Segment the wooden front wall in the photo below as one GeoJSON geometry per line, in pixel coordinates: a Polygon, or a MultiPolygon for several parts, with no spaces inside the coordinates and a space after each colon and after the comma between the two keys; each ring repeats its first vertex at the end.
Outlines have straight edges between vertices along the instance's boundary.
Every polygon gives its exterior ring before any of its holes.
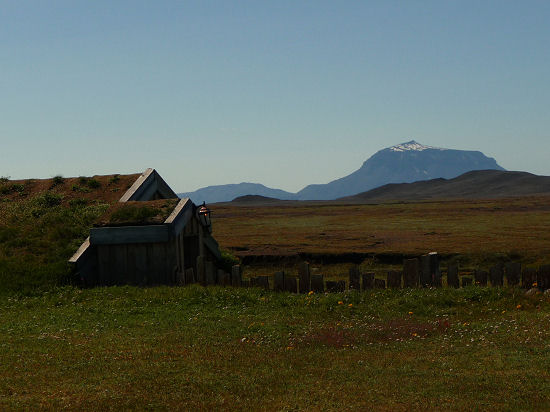
{"type": "MultiPolygon", "coordinates": [[[[179,235],[171,237],[168,242],[156,243],[138,243],[107,245],[94,245],[95,259],[94,270],[86,275],[85,284],[89,286],[101,285],[105,286],[129,284],[142,286],[163,285],[174,285],[178,283],[178,274],[184,273],[186,269],[193,268],[195,275],[197,279],[197,258],[200,254],[199,239],[198,233],[200,226],[196,218],[192,218],[179,235]]],[[[205,259],[212,261],[216,260],[207,249],[205,259]]]]}
{"type": "Polygon", "coordinates": [[[176,260],[176,251],[172,242],[162,243],[125,244],[117,245],[97,245],[98,271],[97,283],[101,285],[118,285],[123,284],[142,285],[175,284],[176,260]]]}

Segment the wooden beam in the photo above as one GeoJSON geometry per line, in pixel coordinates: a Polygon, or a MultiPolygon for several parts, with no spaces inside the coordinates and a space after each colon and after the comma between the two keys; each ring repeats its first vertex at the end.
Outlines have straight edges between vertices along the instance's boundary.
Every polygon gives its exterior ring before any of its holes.
{"type": "Polygon", "coordinates": [[[185,198],[180,200],[168,218],[165,220],[164,224],[170,224],[172,228],[172,234],[177,236],[185,227],[189,221],[192,217],[193,213],[193,202],[189,198],[185,198]]]}
{"type": "Polygon", "coordinates": [[[72,257],[69,259],[69,263],[77,263],[77,261],[85,254],[88,249],[90,245],[90,237],[88,237],[82,244],[72,257]]]}
{"type": "Polygon", "coordinates": [[[153,176],[154,169],[150,168],[145,170],[125,193],[118,202],[126,202],[132,200],[144,200],[139,198],[140,194],[144,191],[145,187],[149,184],[151,184],[154,179],[154,174],[153,176]]]}
{"type": "Polygon", "coordinates": [[[125,193],[118,202],[135,201],[142,201],[153,200],[156,193],[158,192],[162,197],[167,199],[172,198],[178,198],[177,194],[174,192],[162,178],[155,169],[148,168],[134,183],[125,193]]]}
{"type": "Polygon", "coordinates": [[[178,198],[178,196],[170,187],[164,180],[156,170],[153,170],[155,179],[156,187],[156,191],[158,191],[163,197],[168,199],[173,198],[178,198]]]}

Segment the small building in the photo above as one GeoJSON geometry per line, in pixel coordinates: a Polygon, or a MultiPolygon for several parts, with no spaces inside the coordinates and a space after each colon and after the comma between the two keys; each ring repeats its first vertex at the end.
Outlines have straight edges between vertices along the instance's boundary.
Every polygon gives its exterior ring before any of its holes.
{"type": "Polygon", "coordinates": [[[179,199],[177,195],[154,169],[147,169],[124,194],[116,205],[112,206],[96,225],[91,229],[88,237],[69,261],[84,286],[90,287],[128,284],[145,286],[154,285],[173,285],[197,282],[214,284],[221,257],[218,245],[211,235],[209,210],[204,206],[197,206],[189,198],[179,199]]]}

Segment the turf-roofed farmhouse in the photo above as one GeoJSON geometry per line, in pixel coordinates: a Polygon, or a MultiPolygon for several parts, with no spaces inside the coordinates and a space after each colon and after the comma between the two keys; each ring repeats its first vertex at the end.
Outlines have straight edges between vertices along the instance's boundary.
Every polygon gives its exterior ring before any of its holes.
{"type": "Polygon", "coordinates": [[[118,202],[113,204],[90,231],[90,235],[69,260],[84,286],[115,285],[129,284],[138,285],[170,285],[190,283],[198,281],[204,283],[215,278],[221,257],[218,245],[210,233],[211,229],[209,212],[206,207],[196,205],[188,198],[180,199],[154,169],[148,169],[139,176],[118,202]]]}

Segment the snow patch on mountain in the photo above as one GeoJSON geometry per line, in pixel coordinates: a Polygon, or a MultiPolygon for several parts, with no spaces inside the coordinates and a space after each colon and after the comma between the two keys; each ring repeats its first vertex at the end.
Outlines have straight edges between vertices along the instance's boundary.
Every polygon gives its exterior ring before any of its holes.
{"type": "Polygon", "coordinates": [[[423,145],[413,140],[408,142],[396,145],[389,148],[390,151],[398,152],[413,151],[421,151],[429,149],[440,150],[448,150],[446,149],[423,145]]]}

